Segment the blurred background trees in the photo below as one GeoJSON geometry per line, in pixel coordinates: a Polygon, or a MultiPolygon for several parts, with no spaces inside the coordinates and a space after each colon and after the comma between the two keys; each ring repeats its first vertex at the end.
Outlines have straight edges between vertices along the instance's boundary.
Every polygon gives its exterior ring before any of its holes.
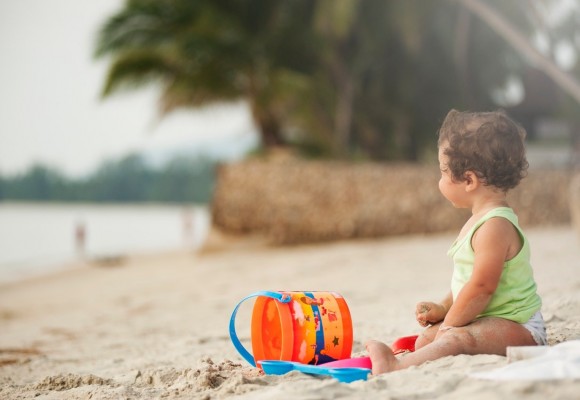
{"type": "MultiPolygon", "coordinates": [[[[422,161],[436,158],[436,130],[449,108],[478,110],[504,108],[526,127],[530,141],[553,138],[560,144],[575,146],[580,155],[580,86],[576,78],[580,73],[580,0],[426,0],[126,0],[123,7],[103,23],[94,49],[97,57],[105,58],[110,67],[102,92],[105,98],[119,91],[154,85],[160,88],[159,111],[161,117],[177,109],[241,100],[248,103],[264,151],[282,147],[312,157],[352,160],[389,160],[422,161]]],[[[144,155],[130,154],[118,160],[109,160],[87,178],[70,179],[47,166],[38,165],[19,175],[0,177],[0,200],[143,201],[208,202],[212,191],[216,160],[183,153],[159,167],[144,155]]]]}
{"type": "Polygon", "coordinates": [[[448,109],[484,109],[505,108],[524,124],[533,136],[539,117],[565,118],[577,125],[578,105],[571,89],[578,74],[577,50],[580,44],[580,11],[575,0],[480,1],[474,0],[387,1],[383,0],[127,0],[123,9],[103,24],[96,48],[97,57],[110,57],[110,71],[102,93],[107,96],[119,90],[155,84],[161,87],[159,110],[162,115],[182,107],[197,107],[212,103],[244,99],[249,103],[264,150],[286,145],[310,155],[336,158],[382,160],[419,160],[432,157],[437,128],[448,109]],[[516,43],[489,20],[497,17],[525,41],[516,43]],[[569,85],[557,80],[549,67],[567,77],[569,85]],[[530,58],[530,48],[540,57],[530,58]]]}
{"type": "Polygon", "coordinates": [[[16,201],[115,202],[121,203],[136,202],[185,203],[207,204],[210,199],[214,184],[215,161],[201,156],[174,156],[161,165],[156,166],[140,154],[130,154],[119,159],[106,161],[93,174],[80,178],[71,178],[48,166],[38,165],[32,167],[23,173],[12,176],[0,177],[0,201],[16,201]]]}

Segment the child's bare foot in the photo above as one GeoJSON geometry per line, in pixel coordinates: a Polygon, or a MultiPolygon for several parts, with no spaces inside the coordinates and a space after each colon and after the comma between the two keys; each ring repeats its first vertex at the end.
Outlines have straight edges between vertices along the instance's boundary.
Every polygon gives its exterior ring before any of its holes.
{"type": "Polygon", "coordinates": [[[366,343],[366,348],[369,354],[372,364],[372,374],[375,375],[393,371],[399,368],[399,362],[394,355],[392,350],[385,344],[379,341],[371,340],[366,343]]]}

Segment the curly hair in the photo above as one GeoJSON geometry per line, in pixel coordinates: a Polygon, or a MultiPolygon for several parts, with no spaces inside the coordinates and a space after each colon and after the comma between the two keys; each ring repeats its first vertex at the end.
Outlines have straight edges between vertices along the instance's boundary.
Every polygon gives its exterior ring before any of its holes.
{"type": "Polygon", "coordinates": [[[447,114],[439,131],[438,147],[447,146],[443,153],[449,158],[448,166],[453,180],[461,182],[465,180],[465,173],[470,170],[486,185],[494,186],[506,192],[510,189],[516,187],[525,176],[529,165],[526,159],[524,141],[526,134],[525,130],[517,123],[510,119],[504,111],[484,112],[460,112],[453,109],[447,114]]]}

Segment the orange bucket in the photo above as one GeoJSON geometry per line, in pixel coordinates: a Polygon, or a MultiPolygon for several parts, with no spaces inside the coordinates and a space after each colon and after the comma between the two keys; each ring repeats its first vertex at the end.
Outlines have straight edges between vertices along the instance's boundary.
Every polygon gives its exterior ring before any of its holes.
{"type": "Polygon", "coordinates": [[[262,360],[284,360],[316,365],[351,357],[353,338],[352,320],[346,302],[342,296],[334,292],[301,292],[297,291],[287,292],[279,292],[261,291],[246,297],[236,306],[230,321],[230,336],[235,347],[248,362],[255,366],[262,360]],[[257,297],[252,314],[251,337],[253,356],[242,346],[235,332],[235,316],[241,303],[252,297],[257,297]]]}

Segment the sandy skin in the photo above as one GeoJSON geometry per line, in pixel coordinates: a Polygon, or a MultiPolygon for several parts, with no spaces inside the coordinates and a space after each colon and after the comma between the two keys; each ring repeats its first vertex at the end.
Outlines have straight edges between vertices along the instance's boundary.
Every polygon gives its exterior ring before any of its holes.
{"type": "Polygon", "coordinates": [[[388,346],[380,341],[371,340],[365,344],[373,365],[372,371],[373,375],[377,375],[418,365],[447,356],[463,354],[473,355],[478,354],[488,354],[505,355],[507,346],[532,346],[537,345],[528,330],[519,324],[502,318],[486,317],[477,320],[463,327],[456,327],[443,331],[439,329],[440,324],[430,326],[417,339],[415,352],[409,353],[396,357],[388,346]]]}

